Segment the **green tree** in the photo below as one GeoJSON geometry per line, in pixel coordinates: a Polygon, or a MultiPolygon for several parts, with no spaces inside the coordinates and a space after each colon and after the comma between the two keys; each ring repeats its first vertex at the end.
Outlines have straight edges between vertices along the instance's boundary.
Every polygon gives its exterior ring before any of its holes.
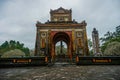
{"type": "Polygon", "coordinates": [[[106,56],[120,56],[120,42],[118,42],[114,41],[114,42],[109,43],[106,48],[104,54],[106,56]]]}
{"type": "Polygon", "coordinates": [[[116,37],[120,37],[120,25],[116,27],[116,37]]]}
{"type": "Polygon", "coordinates": [[[62,49],[63,51],[62,52],[64,53],[60,53],[61,47],[59,44],[58,47],[57,45],[55,49],[56,51],[56,55],[66,54],[67,52],[67,47],[66,49],[63,45],[62,49]]]}
{"type": "Polygon", "coordinates": [[[15,49],[16,47],[16,42],[14,40],[10,40],[9,44],[11,49],[15,49]]]}
{"type": "Polygon", "coordinates": [[[5,41],[0,47],[0,55],[4,55],[3,54],[7,49],[9,49],[9,45],[8,41],[5,41]]]}
{"type": "Polygon", "coordinates": [[[115,41],[120,42],[120,26],[117,26],[115,32],[111,32],[109,31],[104,35],[105,36],[100,39],[103,43],[101,47],[101,50],[103,54],[105,50],[106,49],[108,44],[115,41]]]}
{"type": "Polygon", "coordinates": [[[22,50],[25,54],[27,56],[31,55],[27,53],[31,53],[29,52],[29,48],[22,48],[22,50]]]}
{"type": "Polygon", "coordinates": [[[93,55],[92,43],[91,39],[88,39],[88,41],[89,53],[91,55],[93,55]]]}
{"type": "Polygon", "coordinates": [[[26,54],[22,51],[18,49],[13,49],[15,50],[11,50],[4,53],[1,57],[3,58],[16,57],[24,57],[25,55],[26,54]]]}
{"type": "Polygon", "coordinates": [[[11,50],[18,49],[22,50],[25,54],[27,56],[31,55],[30,54],[29,48],[25,47],[24,48],[24,44],[19,42],[19,41],[12,40],[8,41],[10,42],[6,41],[0,46],[0,55],[2,55],[6,52],[11,50]]]}
{"type": "Polygon", "coordinates": [[[113,37],[113,33],[109,31],[105,34],[103,35],[105,36],[99,39],[103,41],[101,42],[105,42],[111,40],[113,37]]]}
{"type": "Polygon", "coordinates": [[[88,46],[90,50],[92,47],[92,43],[91,39],[88,39],[88,46]]]}

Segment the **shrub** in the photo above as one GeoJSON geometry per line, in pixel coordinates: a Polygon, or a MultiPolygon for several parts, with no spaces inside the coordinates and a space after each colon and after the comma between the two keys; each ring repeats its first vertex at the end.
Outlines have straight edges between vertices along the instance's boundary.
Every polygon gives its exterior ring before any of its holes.
{"type": "Polygon", "coordinates": [[[104,52],[104,55],[107,56],[120,56],[120,42],[115,42],[117,41],[113,42],[112,42],[108,44],[104,52]]]}
{"type": "Polygon", "coordinates": [[[3,58],[16,57],[21,57],[25,56],[25,53],[18,49],[13,49],[15,50],[11,50],[4,53],[1,57],[3,58]]]}

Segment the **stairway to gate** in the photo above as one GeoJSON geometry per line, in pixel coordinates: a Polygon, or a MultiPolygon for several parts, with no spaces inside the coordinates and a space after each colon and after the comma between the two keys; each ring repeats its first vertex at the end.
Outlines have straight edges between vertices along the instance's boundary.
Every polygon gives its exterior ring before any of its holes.
{"type": "Polygon", "coordinates": [[[55,62],[68,62],[69,63],[70,62],[70,58],[66,55],[58,55],[57,57],[56,55],[55,62]]]}
{"type": "Polygon", "coordinates": [[[74,58],[72,60],[66,55],[62,55],[60,56],[56,56],[56,57],[55,61],[54,66],[62,66],[75,65],[74,58]]]}
{"type": "Polygon", "coordinates": [[[66,55],[58,55],[60,56],[56,56],[55,58],[56,59],[48,63],[48,66],[65,66],[76,65],[75,58],[74,56],[72,59],[72,60],[66,55]]]}

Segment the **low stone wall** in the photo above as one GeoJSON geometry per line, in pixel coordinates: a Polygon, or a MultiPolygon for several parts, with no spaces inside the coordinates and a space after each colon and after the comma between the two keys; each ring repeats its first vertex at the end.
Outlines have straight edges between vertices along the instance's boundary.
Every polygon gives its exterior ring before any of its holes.
{"type": "Polygon", "coordinates": [[[43,66],[47,65],[47,62],[45,61],[45,57],[23,57],[19,58],[0,58],[0,67],[11,67],[24,66],[43,66]]]}
{"type": "MultiPolygon", "coordinates": [[[[51,64],[51,60],[50,57],[22,57],[20,58],[0,58],[0,67],[10,67],[25,66],[44,66],[49,65],[50,62],[51,64]]],[[[76,65],[120,65],[120,56],[108,57],[109,56],[99,57],[93,57],[87,56],[85,57],[77,56],[73,59],[77,59],[71,63],[76,63],[76,65]]]]}
{"type": "Polygon", "coordinates": [[[76,56],[76,64],[79,65],[120,65],[120,56],[114,56],[110,57],[106,56],[98,57],[86,57],[88,56],[84,57],[76,56]]]}

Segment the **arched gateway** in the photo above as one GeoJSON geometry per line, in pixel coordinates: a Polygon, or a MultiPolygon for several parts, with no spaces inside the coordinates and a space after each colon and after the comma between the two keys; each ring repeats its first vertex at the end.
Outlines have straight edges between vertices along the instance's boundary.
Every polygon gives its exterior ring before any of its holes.
{"type": "Polygon", "coordinates": [[[58,58],[56,54],[55,47],[56,43],[59,42],[61,43],[61,54],[63,53],[62,48],[62,42],[65,42],[66,44],[67,50],[67,54],[66,52],[65,57],[69,59],[70,60],[72,60],[76,54],[80,56],[84,56],[89,55],[88,52],[87,38],[86,31],[86,23],[87,22],[83,21],[80,23],[79,23],[74,20],[72,20],[72,10],[65,9],[61,7],[55,10],[50,10],[50,15],[51,15],[50,17],[51,19],[44,23],[42,23],[38,21],[36,25],[37,29],[36,36],[36,41],[35,52],[35,56],[45,56],[49,57],[53,60],[56,60],[54,59],[58,58]]]}
{"type": "MultiPolygon", "coordinates": [[[[51,49],[52,53],[51,51],[52,54],[50,55],[53,55],[53,58],[61,58],[63,57],[64,60],[65,56],[67,58],[72,59],[72,50],[71,48],[72,44],[71,43],[72,39],[71,41],[70,31],[56,31],[52,32],[53,36],[51,36],[52,38],[52,51],[51,49]],[[55,46],[57,42],[59,42],[60,40],[61,46],[60,44],[61,48],[63,44],[62,45],[63,40],[67,45],[66,44],[67,48],[67,53],[63,55],[64,51],[63,53],[62,47],[60,50],[60,54],[59,55],[55,54],[58,52],[55,52],[55,46]],[[60,56],[61,54],[61,57],[60,56]]],[[[61,61],[63,61],[62,59],[61,61]]]]}

